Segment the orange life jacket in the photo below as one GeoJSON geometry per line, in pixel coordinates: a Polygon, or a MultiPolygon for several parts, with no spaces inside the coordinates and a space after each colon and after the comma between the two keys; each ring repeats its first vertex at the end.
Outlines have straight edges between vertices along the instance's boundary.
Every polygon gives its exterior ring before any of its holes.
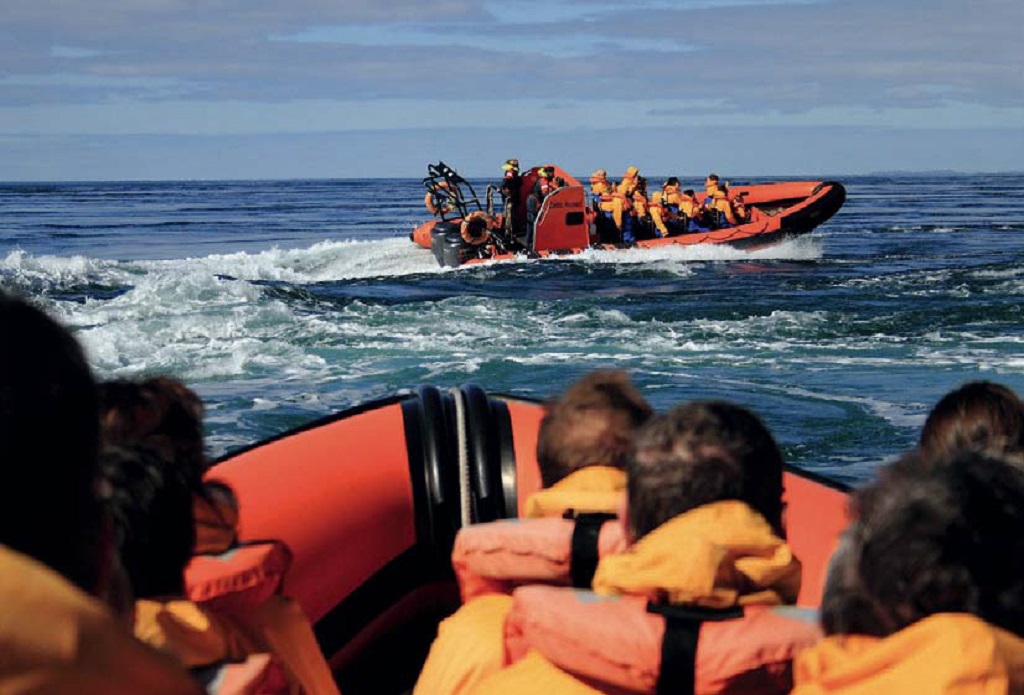
{"type": "Polygon", "coordinates": [[[177,663],[133,638],[127,627],[115,619],[105,607],[46,566],[0,545],[0,692],[9,695],[46,693],[50,695],[135,695],[142,693],[157,695],[202,695],[202,690],[177,663]]]}
{"type": "Polygon", "coordinates": [[[516,589],[505,625],[506,648],[511,661],[536,648],[551,663],[593,685],[647,692],[660,691],[680,673],[662,668],[663,656],[683,631],[696,650],[667,662],[687,667],[697,693],[718,693],[742,685],[756,692],[783,693],[791,686],[790,664],[796,653],[821,638],[812,614],[794,614],[795,609],[776,610],[771,607],[795,600],[799,587],[800,564],[762,517],[740,502],[729,501],[702,506],[667,522],[623,553],[602,558],[594,580],[595,593],[531,585],[516,589]]]}
{"type": "Polygon", "coordinates": [[[798,656],[794,674],[796,685],[793,695],[867,695],[877,693],[914,693],[918,695],[992,695],[1024,692],[1024,639],[991,625],[972,615],[947,613],[929,616],[886,638],[862,636],[831,636],[798,656]]]}
{"type": "Polygon", "coordinates": [[[624,550],[628,544],[622,524],[599,516],[595,518],[583,516],[579,519],[549,518],[525,520],[506,520],[465,527],[458,532],[452,554],[452,563],[464,602],[487,593],[510,593],[517,586],[527,583],[540,583],[567,586],[571,583],[578,586],[585,582],[588,588],[593,575],[586,568],[587,559],[580,554],[592,552],[595,565],[597,559],[624,550]],[[581,550],[588,540],[589,533],[595,546],[581,550]],[[597,524],[595,528],[586,528],[589,523],[597,524]]]}
{"type": "Polygon", "coordinates": [[[203,603],[224,610],[246,611],[259,605],[278,592],[292,559],[291,554],[283,544],[278,542],[265,542],[242,545],[215,555],[194,555],[185,570],[185,581],[186,595],[190,600],[203,603]]]}
{"type": "Polygon", "coordinates": [[[279,594],[292,555],[282,543],[273,541],[238,546],[218,555],[194,556],[186,569],[186,590],[189,600],[147,604],[140,602],[136,622],[137,634],[150,643],[164,646],[190,664],[205,663],[263,652],[271,653],[285,675],[285,687],[291,691],[315,695],[336,695],[337,689],[317,642],[308,619],[295,601],[279,594]]]}

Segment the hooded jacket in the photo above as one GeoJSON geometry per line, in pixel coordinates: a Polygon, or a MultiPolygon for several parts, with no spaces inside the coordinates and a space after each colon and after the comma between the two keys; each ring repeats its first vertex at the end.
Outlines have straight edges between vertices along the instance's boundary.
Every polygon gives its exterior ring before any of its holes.
{"type": "Polygon", "coordinates": [[[74,586],[53,570],[30,558],[0,545],[0,693],[7,695],[47,694],[52,695],[134,695],[141,693],[156,695],[199,695],[203,692],[177,663],[134,639],[127,628],[115,619],[103,605],[74,586]]]}
{"type": "Polygon", "coordinates": [[[800,655],[795,666],[793,695],[865,695],[877,693],[914,693],[920,695],[1005,695],[1024,691],[1024,639],[987,623],[973,615],[948,613],[929,616],[885,638],[856,635],[830,636],[800,655]]]}

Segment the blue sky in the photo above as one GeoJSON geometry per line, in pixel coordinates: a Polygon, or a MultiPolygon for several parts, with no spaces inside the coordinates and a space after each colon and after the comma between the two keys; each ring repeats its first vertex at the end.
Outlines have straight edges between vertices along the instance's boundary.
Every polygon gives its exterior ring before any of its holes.
{"type": "Polygon", "coordinates": [[[422,176],[426,162],[443,159],[471,177],[495,174],[507,156],[529,163],[549,160],[580,174],[602,166],[615,173],[633,163],[650,172],[696,175],[712,169],[736,176],[824,176],[898,170],[1024,171],[1024,3],[1019,0],[646,0],[612,3],[605,0],[437,0],[0,0],[0,180],[164,179],[422,176]]]}

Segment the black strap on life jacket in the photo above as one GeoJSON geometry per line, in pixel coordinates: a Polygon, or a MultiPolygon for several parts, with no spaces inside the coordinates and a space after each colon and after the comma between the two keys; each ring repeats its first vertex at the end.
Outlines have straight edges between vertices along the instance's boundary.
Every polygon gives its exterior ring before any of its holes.
{"type": "Polygon", "coordinates": [[[695,671],[698,639],[702,622],[736,619],[743,616],[742,608],[715,609],[649,602],[647,606],[647,611],[664,616],[665,630],[662,643],[660,667],[655,691],[655,695],[695,695],[695,671]]]}
{"type": "Polygon", "coordinates": [[[617,518],[615,514],[609,513],[578,513],[570,509],[564,513],[563,518],[574,520],[575,524],[571,541],[570,562],[570,576],[572,587],[586,589],[590,589],[599,559],[598,542],[600,531],[604,523],[617,518]]]}

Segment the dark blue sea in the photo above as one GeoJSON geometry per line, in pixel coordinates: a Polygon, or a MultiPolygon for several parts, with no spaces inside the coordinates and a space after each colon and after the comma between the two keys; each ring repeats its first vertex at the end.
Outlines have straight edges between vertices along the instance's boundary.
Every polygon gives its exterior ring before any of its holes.
{"type": "Polygon", "coordinates": [[[1024,393],[1024,175],[834,176],[848,187],[847,203],[837,216],[808,236],[752,253],[721,247],[592,253],[573,259],[510,262],[456,270],[440,269],[430,253],[411,244],[408,233],[424,218],[421,183],[415,179],[379,180],[0,184],[0,285],[34,297],[78,333],[100,378],[170,373],[190,384],[206,400],[210,452],[217,456],[339,409],[425,383],[446,386],[475,382],[494,392],[546,398],[594,367],[624,367],[659,410],[693,398],[725,398],[748,405],[764,418],[783,445],[790,462],[850,482],[866,480],[874,468],[912,445],[929,408],[943,393],[969,379],[990,379],[1024,393]]]}

